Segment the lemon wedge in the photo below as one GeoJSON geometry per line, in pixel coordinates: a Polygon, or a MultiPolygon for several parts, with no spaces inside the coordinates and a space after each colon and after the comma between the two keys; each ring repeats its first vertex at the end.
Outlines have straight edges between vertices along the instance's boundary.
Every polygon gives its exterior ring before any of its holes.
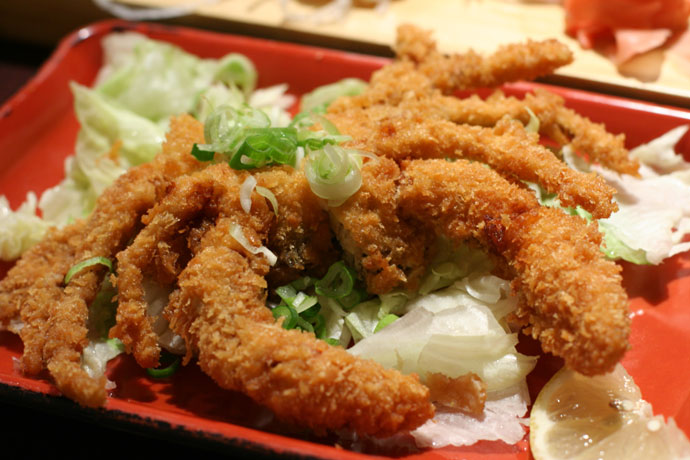
{"type": "Polygon", "coordinates": [[[642,399],[640,390],[623,367],[619,363],[614,371],[602,376],[586,377],[568,369],[563,369],[556,373],[541,391],[534,403],[530,418],[530,444],[535,460],[580,459],[690,459],[690,441],[671,418],[667,423],[662,416],[654,416],[650,404],[642,399]]]}

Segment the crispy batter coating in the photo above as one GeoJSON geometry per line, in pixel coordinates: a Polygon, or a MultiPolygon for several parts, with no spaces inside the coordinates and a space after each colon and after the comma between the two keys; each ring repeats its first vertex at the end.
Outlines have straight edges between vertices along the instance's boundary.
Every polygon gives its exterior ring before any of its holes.
{"type": "Polygon", "coordinates": [[[624,134],[614,135],[607,132],[604,125],[595,123],[565,106],[562,97],[540,88],[536,88],[533,93],[528,93],[523,100],[513,97],[507,97],[499,89],[484,100],[476,95],[460,98],[436,94],[423,101],[404,101],[405,109],[427,117],[436,116],[458,123],[491,127],[495,125],[506,116],[519,121],[526,125],[529,121],[530,115],[527,109],[531,110],[539,120],[539,133],[563,146],[570,144],[574,149],[587,155],[591,161],[601,164],[620,173],[638,176],[639,160],[630,156],[624,145],[625,139],[624,134]]]}
{"type": "Polygon", "coordinates": [[[22,334],[25,346],[23,364],[27,373],[36,373],[46,367],[54,379],[57,387],[67,396],[87,406],[99,406],[105,402],[105,379],[91,379],[81,367],[81,351],[87,343],[87,328],[88,306],[99,291],[105,270],[101,265],[86,268],[74,275],[69,284],[62,289],[62,280],[67,270],[76,262],[96,256],[111,258],[126,245],[139,224],[139,218],[165,191],[170,180],[199,167],[197,161],[189,154],[192,138],[198,139],[203,127],[189,116],[172,120],[171,128],[177,135],[169,138],[163,148],[163,153],[152,162],[130,170],[121,177],[99,197],[96,208],[86,222],[73,225],[64,230],[53,233],[13,269],[3,281],[3,286],[19,288],[9,299],[3,298],[3,314],[8,306],[21,302],[22,318],[26,329],[22,334]],[[36,281],[29,286],[28,276],[36,276],[36,281]]]}
{"type": "Polygon", "coordinates": [[[630,330],[627,295],[622,287],[621,267],[603,257],[599,249],[602,238],[595,225],[584,226],[578,216],[565,216],[556,209],[540,208],[524,214],[515,219],[505,232],[506,254],[518,276],[512,282],[522,301],[516,315],[530,325],[525,331],[540,340],[543,350],[564,357],[567,366],[585,375],[600,374],[612,370],[628,348],[628,337],[630,330]]]}
{"type": "Polygon", "coordinates": [[[187,348],[184,364],[196,356],[202,369],[224,388],[240,391],[272,409],[281,418],[319,431],[347,428],[366,435],[384,436],[417,427],[434,414],[430,396],[442,403],[459,403],[478,415],[485,399],[484,387],[475,375],[459,379],[431,378],[432,394],[418,379],[358,358],[300,331],[283,329],[265,305],[268,283],[282,284],[307,273],[320,276],[337,257],[333,235],[374,294],[397,288],[414,289],[433,256],[434,241],[442,235],[457,243],[478,244],[503,263],[521,303],[515,315],[546,350],[563,357],[569,366],[587,375],[609,371],[626,351],[629,322],[619,268],[601,256],[597,228],[555,209],[542,208],[522,181],[536,182],[570,206],[580,205],[598,218],[614,212],[613,191],[599,177],[573,172],[539,144],[539,136],[525,131],[529,107],[541,121],[540,133],[561,144],[569,143],[591,159],[621,171],[636,173],[636,163],[628,158],[622,139],[566,108],[561,98],[539,90],[522,101],[496,93],[487,99],[447,97],[458,89],[492,86],[545,74],[572,60],[566,47],[551,41],[508,46],[485,58],[472,52],[449,56],[439,53],[427,32],[402,26],[397,44],[399,59],[375,74],[366,93],[333,102],[327,116],[353,139],[349,145],[371,151],[379,157],[363,161],[361,189],[341,206],[325,210],[325,203],[312,194],[302,171],[286,167],[269,167],[252,172],[259,185],[272,191],[278,202],[277,213],[259,193],[251,193],[251,211],[245,211],[240,204],[240,187],[250,173],[233,171],[226,164],[202,165],[190,153],[193,144],[203,139],[202,125],[187,115],[174,119],[162,153],[151,163],[131,169],[99,198],[96,209],[88,220],[54,232],[25,256],[0,284],[0,327],[9,328],[21,315],[25,371],[35,374],[47,367],[61,392],[82,404],[95,407],[105,402],[104,378],[92,380],[79,365],[86,341],[88,308],[105,276],[103,266],[86,267],[63,288],[64,273],[76,262],[95,256],[117,257],[118,314],[111,335],[120,339],[143,367],[157,366],[160,349],[147,309],[144,281],[151,278],[172,289],[164,314],[172,330],[184,338],[187,348]],[[252,247],[266,246],[278,256],[273,268],[265,256],[242,245],[232,233],[239,229],[252,247]]]}
{"type": "Polygon", "coordinates": [[[481,380],[482,379],[472,372],[455,378],[451,378],[441,373],[428,373],[426,377],[426,384],[429,388],[432,401],[456,409],[462,410],[475,416],[480,417],[484,410],[484,406],[486,399],[486,383],[481,380]]]}
{"type": "MultiPolygon", "coordinates": [[[[272,219],[264,199],[255,193],[252,202],[253,214],[247,214],[241,209],[239,189],[247,173],[239,175],[225,164],[217,164],[190,175],[183,176],[169,187],[168,194],[148,212],[143,221],[146,225],[137,235],[134,241],[117,256],[119,270],[117,278],[118,298],[117,324],[110,331],[111,337],[117,337],[122,341],[128,351],[132,351],[139,364],[143,367],[158,367],[160,350],[158,340],[146,311],[147,305],[143,283],[145,269],[151,262],[160,241],[166,241],[182,230],[187,223],[203,214],[207,218],[216,218],[220,215],[232,215],[240,226],[250,216],[263,219],[266,225],[272,219]],[[256,209],[264,211],[260,214],[256,209]]],[[[261,241],[253,241],[249,242],[260,247],[261,241]]]]}
{"type": "Polygon", "coordinates": [[[74,238],[82,232],[84,222],[80,220],[62,229],[50,229],[46,236],[37,244],[27,251],[0,282],[0,330],[6,329],[19,334],[18,324],[20,320],[20,313],[23,306],[32,296],[31,291],[39,283],[47,282],[46,275],[55,278],[50,281],[57,285],[61,284],[65,274],[71,264],[78,241],[74,238]]]}
{"type": "Polygon", "coordinates": [[[420,384],[416,376],[405,376],[396,371],[383,369],[379,364],[354,357],[341,348],[330,346],[310,333],[283,329],[264,306],[266,285],[262,275],[267,267],[257,273],[246,255],[234,250],[227,234],[213,229],[205,238],[208,242],[186,267],[180,278],[181,301],[171,315],[171,325],[177,332],[186,337],[192,348],[199,350],[199,365],[223,388],[241,391],[270,408],[282,419],[299,423],[320,432],[330,429],[349,428],[361,434],[384,436],[416,427],[433,415],[428,389],[420,384]],[[189,308],[196,311],[193,315],[181,313],[189,308]],[[181,314],[185,319],[178,323],[177,316],[181,314]],[[190,325],[189,316],[196,316],[190,325]]]}
{"type": "MultiPolygon", "coordinates": [[[[119,302],[117,324],[110,332],[133,350],[138,362],[145,367],[157,364],[159,349],[148,319],[144,297],[142,267],[149,263],[158,241],[166,239],[199,213],[216,216],[216,223],[201,238],[189,263],[182,271],[165,313],[172,329],[183,337],[187,345],[186,362],[197,353],[201,368],[225,388],[241,391],[275,411],[278,416],[319,430],[348,427],[362,434],[391,434],[400,429],[414,428],[432,415],[433,408],[428,398],[428,390],[414,378],[381,369],[379,365],[362,361],[307,334],[282,329],[265,306],[267,284],[265,278],[269,268],[265,258],[248,252],[231,234],[232,226],[238,225],[252,246],[260,246],[268,237],[274,216],[263,198],[254,192],[250,214],[241,209],[239,190],[246,174],[238,174],[223,163],[176,180],[169,192],[146,216],[144,228],[129,247],[118,255],[120,270],[118,277],[119,302]]],[[[261,172],[256,175],[268,185],[288,171],[271,173],[261,172]]]]}
{"type": "Polygon", "coordinates": [[[594,173],[582,174],[570,168],[553,155],[550,151],[539,144],[537,135],[528,133],[519,122],[506,118],[501,119],[493,129],[464,125],[457,125],[447,120],[425,119],[410,113],[398,116],[402,112],[391,108],[389,117],[381,117],[376,124],[370,120],[365,124],[358,121],[355,129],[348,121],[338,117],[331,118],[342,130],[355,136],[352,146],[398,160],[417,158],[464,158],[485,163],[505,175],[513,178],[537,183],[552,193],[557,193],[562,203],[567,206],[581,206],[598,218],[606,218],[618,208],[613,201],[615,190],[594,173]]]}
{"type": "Polygon", "coordinates": [[[397,185],[401,175],[397,163],[384,157],[373,161],[368,161],[362,169],[363,184],[359,191],[341,206],[330,209],[334,230],[345,253],[365,280],[369,291],[378,294],[386,293],[396,287],[403,286],[413,290],[425,271],[431,256],[430,247],[433,243],[434,237],[398,215],[399,199],[397,192],[397,185]]]}
{"type": "Polygon", "coordinates": [[[425,31],[410,25],[401,25],[398,29],[395,51],[398,59],[415,61],[420,72],[426,75],[432,82],[434,87],[438,88],[445,93],[451,93],[459,89],[463,89],[498,86],[507,82],[522,80],[530,80],[553,73],[556,69],[572,62],[573,56],[568,47],[554,39],[540,42],[530,41],[524,44],[513,44],[502,46],[490,56],[484,57],[472,51],[460,54],[445,55],[438,52],[430,31],[425,31]]]}
{"type": "Polygon", "coordinates": [[[595,225],[588,225],[580,217],[566,215],[560,210],[538,206],[532,194],[506,181],[493,171],[478,164],[460,160],[449,163],[442,160],[409,161],[403,165],[404,178],[400,193],[405,212],[427,222],[433,222],[438,232],[457,242],[465,241],[470,235],[490,250],[503,256],[514,272],[513,288],[522,300],[517,315],[532,326],[526,330],[540,340],[544,350],[563,357],[568,366],[586,375],[600,374],[610,371],[628,348],[629,322],[627,296],[621,284],[620,266],[605,258],[599,249],[601,236],[595,225]]]}
{"type": "Polygon", "coordinates": [[[305,274],[322,278],[330,265],[338,260],[339,255],[335,249],[328,214],[318,198],[312,193],[303,171],[287,166],[276,166],[257,171],[254,175],[257,180],[257,185],[269,189],[275,196],[278,203],[278,209],[268,237],[267,247],[277,255],[278,261],[266,277],[269,284],[276,286],[284,285],[305,274]]]}

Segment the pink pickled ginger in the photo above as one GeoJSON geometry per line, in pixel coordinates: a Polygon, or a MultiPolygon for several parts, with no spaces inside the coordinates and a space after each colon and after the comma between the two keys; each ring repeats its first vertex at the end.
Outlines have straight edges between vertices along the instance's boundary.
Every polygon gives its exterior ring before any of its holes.
{"type": "Polygon", "coordinates": [[[582,46],[587,49],[594,48],[606,54],[618,65],[629,60],[633,57],[664,45],[672,36],[687,29],[690,10],[690,0],[564,0],[564,6],[566,13],[566,33],[578,39],[582,46]]]}

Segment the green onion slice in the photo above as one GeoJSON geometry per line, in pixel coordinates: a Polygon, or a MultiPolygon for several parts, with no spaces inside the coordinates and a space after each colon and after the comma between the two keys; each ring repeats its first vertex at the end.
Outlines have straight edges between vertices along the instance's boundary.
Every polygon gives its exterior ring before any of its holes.
{"type": "Polygon", "coordinates": [[[325,277],[315,283],[315,289],[317,294],[336,299],[341,299],[351,294],[354,286],[356,275],[352,269],[346,266],[344,262],[340,261],[330,266],[325,277]]]}
{"type": "Polygon", "coordinates": [[[306,320],[312,322],[312,321],[319,313],[322,307],[318,304],[316,304],[300,313],[300,316],[306,320]]]}
{"type": "Polygon", "coordinates": [[[70,281],[72,277],[83,269],[95,265],[105,265],[111,273],[113,271],[113,267],[112,263],[108,258],[100,256],[96,256],[82,261],[74,265],[70,268],[65,276],[64,280],[64,284],[67,285],[70,281]]]}
{"type": "Polygon", "coordinates": [[[308,288],[314,285],[315,279],[309,276],[305,276],[293,281],[290,285],[297,291],[303,291],[308,288]]]}
{"type": "Polygon", "coordinates": [[[393,314],[387,314],[387,315],[380,319],[374,329],[374,333],[378,332],[382,329],[394,322],[399,318],[397,315],[393,314]]]}
{"type": "Polygon", "coordinates": [[[249,169],[262,167],[268,164],[274,163],[291,165],[295,163],[295,158],[297,146],[297,131],[293,128],[274,128],[266,127],[264,128],[255,128],[246,130],[246,137],[235,154],[231,157],[230,166],[234,169],[249,169]]]}
{"type": "Polygon", "coordinates": [[[290,285],[280,286],[280,287],[276,288],[275,292],[286,304],[291,305],[292,301],[297,295],[297,290],[290,285]]]}
{"type": "Polygon", "coordinates": [[[325,339],[326,327],[326,323],[325,318],[323,314],[318,314],[311,320],[311,324],[313,324],[313,329],[316,337],[321,339],[325,339]]]}
{"type": "Polygon", "coordinates": [[[298,316],[296,326],[304,331],[310,332],[314,333],[314,328],[311,323],[308,322],[302,318],[298,316]]]}
{"type": "Polygon", "coordinates": [[[367,292],[363,289],[354,287],[351,292],[347,295],[341,298],[337,299],[337,301],[345,310],[349,310],[365,300],[367,296],[367,292]]]}
{"type": "Polygon", "coordinates": [[[176,356],[172,363],[166,367],[162,368],[147,368],[146,371],[148,375],[154,378],[160,379],[169,377],[173,375],[178,369],[181,361],[179,356],[176,356]]]}
{"type": "Polygon", "coordinates": [[[197,160],[202,161],[209,161],[213,160],[215,153],[213,150],[204,150],[199,147],[199,144],[195,143],[193,146],[191,153],[197,160]]]}
{"type": "Polygon", "coordinates": [[[284,318],[282,325],[283,329],[292,329],[296,327],[299,317],[298,313],[291,307],[287,305],[279,305],[272,310],[272,313],[275,319],[277,320],[282,317],[284,318]]]}
{"type": "Polygon", "coordinates": [[[328,200],[328,206],[337,207],[343,203],[359,189],[362,183],[362,178],[360,170],[361,164],[360,152],[334,145],[328,144],[319,149],[307,148],[307,158],[304,170],[312,192],[321,198],[328,200]]]}

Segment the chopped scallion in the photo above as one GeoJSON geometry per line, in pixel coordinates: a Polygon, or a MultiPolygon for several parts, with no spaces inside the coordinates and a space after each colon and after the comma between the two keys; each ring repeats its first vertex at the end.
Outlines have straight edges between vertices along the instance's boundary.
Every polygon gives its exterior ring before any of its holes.
{"type": "Polygon", "coordinates": [[[197,160],[202,161],[210,161],[214,159],[215,152],[211,150],[202,150],[196,142],[193,146],[191,153],[197,160]]]}
{"type": "Polygon", "coordinates": [[[351,294],[354,286],[356,275],[352,269],[346,266],[344,262],[340,261],[332,265],[323,279],[319,280],[315,283],[315,289],[317,294],[336,299],[341,299],[351,294]]]}
{"type": "Polygon", "coordinates": [[[306,320],[310,321],[318,315],[321,309],[321,305],[317,304],[300,313],[300,316],[306,320]]]}
{"type": "Polygon", "coordinates": [[[148,375],[154,378],[160,379],[169,377],[173,375],[178,369],[181,361],[179,356],[175,356],[173,361],[167,366],[163,368],[147,368],[146,371],[148,375]]]}
{"type": "Polygon", "coordinates": [[[282,317],[284,318],[282,325],[283,329],[292,329],[296,327],[299,317],[297,313],[293,308],[286,305],[279,305],[272,310],[273,315],[276,320],[282,317]]]}
{"type": "Polygon", "coordinates": [[[302,318],[298,316],[296,326],[304,331],[310,332],[314,333],[314,328],[311,323],[308,322],[302,318]]]}
{"type": "Polygon", "coordinates": [[[387,314],[387,315],[380,319],[374,329],[374,333],[378,332],[382,329],[391,324],[399,318],[397,315],[393,314],[387,314]]]}
{"type": "Polygon", "coordinates": [[[278,203],[276,198],[272,191],[267,188],[260,186],[256,186],[255,190],[257,194],[267,199],[270,203],[276,216],[278,215],[278,203]]]}
{"type": "Polygon", "coordinates": [[[367,296],[366,290],[360,288],[354,287],[351,292],[347,295],[341,298],[337,299],[337,301],[345,310],[349,310],[365,300],[367,296]]]}
{"type": "Polygon", "coordinates": [[[105,265],[111,273],[113,270],[112,262],[108,258],[100,256],[96,256],[82,261],[74,265],[70,268],[65,276],[64,280],[64,284],[67,285],[70,281],[73,276],[85,268],[95,265],[105,265]]]}

